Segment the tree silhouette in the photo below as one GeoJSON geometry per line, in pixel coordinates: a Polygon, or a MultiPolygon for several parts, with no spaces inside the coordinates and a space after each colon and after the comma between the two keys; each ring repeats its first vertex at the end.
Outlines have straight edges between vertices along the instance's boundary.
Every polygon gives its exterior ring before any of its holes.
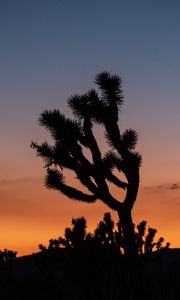
{"type": "Polygon", "coordinates": [[[117,212],[120,220],[120,225],[123,237],[125,254],[129,257],[135,257],[138,253],[136,242],[136,238],[131,213],[137,196],[139,184],[139,168],[141,164],[141,156],[134,150],[137,143],[138,137],[137,132],[132,129],[128,129],[123,132],[120,131],[118,121],[119,112],[123,103],[123,94],[121,86],[121,78],[116,75],[111,75],[107,72],[103,72],[96,75],[95,80],[100,93],[93,89],[82,95],[73,95],[68,100],[68,104],[72,111],[75,119],[66,118],[59,110],[45,111],[41,114],[39,119],[40,125],[44,126],[50,133],[54,141],[54,145],[50,145],[46,142],[39,144],[32,142],[31,146],[36,150],[37,154],[44,159],[47,172],[45,183],[48,188],[58,190],[69,198],[85,202],[92,203],[99,199],[109,207],[117,212]],[[101,152],[92,129],[94,124],[103,125],[105,129],[105,136],[109,149],[104,155],[101,152]],[[63,172],[65,168],[73,171],[83,186],[87,188],[90,194],[66,184],[63,172]],[[109,187],[109,182],[126,191],[124,199],[116,199],[112,194],[109,187]],[[91,159],[84,154],[83,149],[89,149],[91,154],[91,159]],[[118,174],[123,173],[126,179],[125,181],[119,178],[118,174]]]}

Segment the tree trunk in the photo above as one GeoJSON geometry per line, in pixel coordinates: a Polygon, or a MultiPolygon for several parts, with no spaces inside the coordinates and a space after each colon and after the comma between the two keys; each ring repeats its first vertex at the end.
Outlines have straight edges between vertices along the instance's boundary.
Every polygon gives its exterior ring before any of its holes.
{"type": "Polygon", "coordinates": [[[123,207],[118,213],[122,230],[123,237],[124,243],[124,254],[127,258],[132,259],[136,258],[138,254],[138,250],[137,248],[135,234],[133,220],[132,222],[131,210],[126,208],[127,207],[123,207]]]}
{"type": "Polygon", "coordinates": [[[136,242],[135,232],[131,214],[131,210],[126,208],[127,207],[122,207],[124,208],[120,211],[118,213],[120,220],[124,243],[124,259],[125,267],[126,287],[127,291],[129,291],[129,299],[134,300],[139,299],[144,299],[144,294],[142,281],[141,266],[139,260],[138,254],[138,250],[136,242]]]}

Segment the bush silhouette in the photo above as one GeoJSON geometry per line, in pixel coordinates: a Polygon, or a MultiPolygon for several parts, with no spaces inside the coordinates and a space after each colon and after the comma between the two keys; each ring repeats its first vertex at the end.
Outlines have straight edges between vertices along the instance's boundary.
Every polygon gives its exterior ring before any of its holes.
{"type": "MultiPolygon", "coordinates": [[[[90,247],[99,248],[107,248],[115,250],[116,249],[120,255],[124,255],[124,244],[123,237],[119,231],[122,228],[119,226],[119,222],[115,225],[110,213],[106,212],[104,215],[103,220],[99,222],[93,233],[87,232],[87,226],[86,221],[84,217],[72,219],[71,227],[68,227],[65,229],[64,236],[56,239],[51,239],[50,238],[48,248],[41,244],[39,246],[40,251],[44,251],[61,248],[70,249],[85,249],[90,247]]],[[[147,229],[147,221],[142,221],[135,227],[136,241],[136,248],[137,246],[139,256],[144,255],[150,254],[154,251],[159,251],[163,249],[167,249],[171,243],[164,244],[164,238],[161,237],[157,240],[155,240],[155,236],[158,230],[150,227],[147,229]]]]}
{"type": "MultiPolygon", "coordinates": [[[[103,220],[98,223],[94,231],[90,234],[87,230],[86,220],[83,217],[79,218],[73,218],[72,221],[71,226],[65,229],[64,236],[56,239],[51,239],[47,247],[41,245],[40,248],[41,252],[35,255],[35,263],[47,274],[53,278],[53,274],[59,270],[63,271],[69,282],[73,282],[78,286],[80,285],[88,289],[90,286],[95,289],[100,299],[107,299],[111,298],[109,284],[112,275],[118,282],[121,299],[127,299],[128,290],[132,288],[132,283],[129,277],[129,272],[127,258],[124,254],[124,243],[123,238],[119,233],[119,223],[115,224],[111,217],[111,214],[108,212],[104,214],[103,220]]],[[[150,261],[152,252],[155,251],[155,259],[159,257],[164,249],[167,249],[167,245],[163,246],[163,237],[156,241],[155,236],[156,230],[151,228],[147,228],[147,221],[143,221],[136,226],[135,225],[136,241],[139,261],[141,266],[150,261]]],[[[141,281],[138,272],[137,274],[137,280],[141,281]]],[[[134,295],[131,299],[137,299],[134,295]]]]}
{"type": "Polygon", "coordinates": [[[139,254],[149,254],[153,252],[153,250],[159,251],[165,249],[169,248],[170,244],[169,242],[164,245],[163,246],[164,239],[165,238],[161,237],[156,241],[155,240],[155,236],[157,232],[157,230],[153,228],[149,227],[147,230],[147,222],[145,221],[141,221],[137,226],[136,237],[138,250],[139,254]]]}
{"type": "Polygon", "coordinates": [[[4,249],[5,250],[0,250],[0,284],[8,283],[12,278],[12,273],[13,263],[16,258],[17,252],[15,251],[4,249]]]}

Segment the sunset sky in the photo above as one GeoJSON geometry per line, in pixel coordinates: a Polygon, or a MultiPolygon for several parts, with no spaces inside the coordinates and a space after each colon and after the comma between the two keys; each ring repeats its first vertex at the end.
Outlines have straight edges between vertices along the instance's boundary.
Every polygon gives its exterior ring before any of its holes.
{"type": "MultiPolygon", "coordinates": [[[[137,149],[143,155],[143,163],[141,169],[141,184],[138,198],[133,211],[134,221],[147,220],[149,225],[158,229],[158,236],[162,235],[174,247],[180,247],[180,20],[179,16],[180,4],[179,0],[149,0],[113,0],[109,1],[103,0],[68,0],[0,0],[0,136],[1,140],[0,159],[0,249],[6,248],[18,251],[18,256],[37,251],[40,243],[46,244],[50,238],[55,238],[62,234],[65,227],[70,225],[72,217],[85,216],[91,231],[106,211],[110,210],[98,201],[94,206],[70,200],[54,191],[49,191],[43,186],[45,170],[41,160],[30,147],[31,141],[43,142],[49,138],[48,132],[39,126],[38,117],[43,110],[57,108],[70,117],[71,113],[66,103],[68,97],[73,94],[86,92],[89,88],[94,88],[94,78],[97,73],[106,70],[122,77],[125,98],[119,123],[122,129],[135,127],[140,137],[137,149]]],[[[105,146],[102,140],[102,129],[97,132],[100,143],[105,146]]]]}

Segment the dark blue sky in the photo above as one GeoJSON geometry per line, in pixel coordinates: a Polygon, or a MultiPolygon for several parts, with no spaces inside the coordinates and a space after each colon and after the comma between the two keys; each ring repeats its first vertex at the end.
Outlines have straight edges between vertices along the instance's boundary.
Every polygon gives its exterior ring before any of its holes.
{"type": "Polygon", "coordinates": [[[180,6],[179,1],[96,1],[18,0],[13,1],[3,0],[0,3],[0,34],[1,38],[0,57],[1,64],[0,73],[0,97],[1,109],[0,124],[3,131],[8,129],[13,122],[14,129],[18,130],[23,128],[33,133],[34,127],[38,116],[41,111],[47,108],[61,107],[63,111],[67,111],[66,100],[69,95],[78,92],[83,92],[92,87],[94,77],[96,73],[105,70],[121,75],[125,92],[125,102],[123,119],[127,120],[124,126],[134,126],[142,131],[142,135],[151,135],[154,130],[165,130],[169,136],[174,130],[176,135],[179,123],[180,95],[179,81],[180,75],[180,23],[179,12],[180,6]]]}
{"type": "Polygon", "coordinates": [[[67,95],[79,91],[85,90],[90,87],[94,75],[101,70],[106,70],[123,75],[124,87],[129,93],[133,92],[134,98],[139,98],[140,104],[160,101],[168,105],[166,97],[167,92],[171,91],[169,97],[178,92],[180,70],[179,66],[180,46],[180,39],[179,32],[180,24],[179,11],[180,5],[178,1],[68,1],[47,0],[14,1],[2,0],[0,6],[0,34],[1,38],[0,57],[1,62],[0,77],[0,83],[1,97],[5,111],[18,104],[20,113],[28,114],[36,109],[37,113],[46,106],[59,104],[59,97],[64,105],[67,95]],[[146,100],[144,94],[148,94],[146,100]]]}

